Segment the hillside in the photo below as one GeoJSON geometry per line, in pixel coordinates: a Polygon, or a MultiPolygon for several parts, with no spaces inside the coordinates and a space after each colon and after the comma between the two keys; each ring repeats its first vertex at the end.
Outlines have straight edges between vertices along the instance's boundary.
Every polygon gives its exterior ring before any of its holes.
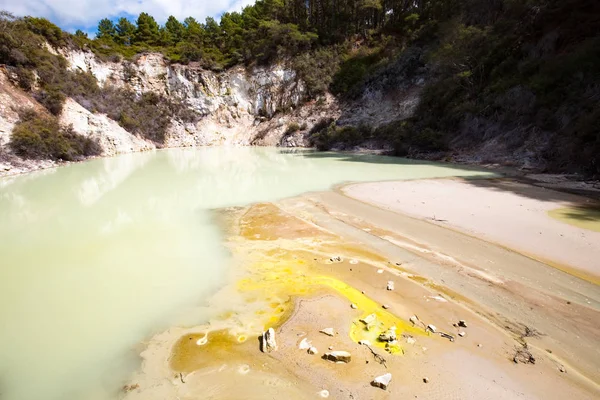
{"type": "Polygon", "coordinates": [[[148,14],[142,13],[136,21],[102,19],[95,40],[80,32],[70,35],[41,17],[14,18],[4,12],[0,22],[0,63],[5,64],[2,91],[5,99],[0,117],[0,159],[10,170],[20,159],[75,160],[100,154],[111,154],[160,147],[220,144],[303,146],[331,149],[375,148],[399,155],[480,163],[497,163],[553,172],[576,172],[595,177],[600,173],[600,35],[596,28],[600,23],[600,5],[592,0],[475,1],[471,0],[403,2],[399,1],[285,2],[262,0],[238,13],[225,13],[218,22],[209,18],[203,24],[189,17],[183,23],[171,17],[162,27],[148,14]],[[33,114],[23,112],[35,103],[40,105],[33,114]]]}

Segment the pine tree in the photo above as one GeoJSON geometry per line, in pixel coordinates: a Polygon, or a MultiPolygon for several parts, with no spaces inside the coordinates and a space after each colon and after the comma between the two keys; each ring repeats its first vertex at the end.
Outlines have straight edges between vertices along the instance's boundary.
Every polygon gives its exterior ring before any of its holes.
{"type": "Polygon", "coordinates": [[[131,45],[134,40],[134,38],[136,31],[136,26],[129,21],[125,18],[120,18],[116,26],[116,38],[119,43],[127,46],[131,45]]]}
{"type": "Polygon", "coordinates": [[[135,35],[135,43],[144,43],[150,45],[154,45],[158,43],[159,39],[159,26],[153,17],[143,11],[139,16],[137,20],[137,29],[135,35]]]}
{"type": "Polygon", "coordinates": [[[168,32],[171,43],[175,44],[179,42],[183,39],[184,31],[184,25],[179,22],[174,16],[169,16],[165,24],[165,30],[168,32]]]}
{"type": "Polygon", "coordinates": [[[114,24],[111,20],[105,18],[101,20],[100,19],[98,26],[98,28],[97,37],[101,39],[111,39],[115,36],[116,32],[116,30],[114,24]]]}

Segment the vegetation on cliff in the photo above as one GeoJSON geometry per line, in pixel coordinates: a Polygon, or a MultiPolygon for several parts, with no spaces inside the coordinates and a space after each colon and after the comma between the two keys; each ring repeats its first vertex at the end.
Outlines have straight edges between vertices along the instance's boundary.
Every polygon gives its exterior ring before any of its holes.
{"type": "MultiPolygon", "coordinates": [[[[140,14],[136,21],[102,19],[95,39],[88,39],[84,33],[69,34],[44,19],[29,17],[15,19],[5,15],[0,20],[0,62],[14,67],[23,88],[33,89],[38,99],[54,114],[59,113],[64,96],[79,96],[79,101],[96,110],[110,111],[87,98],[101,98],[85,76],[67,71],[63,57],[52,54],[43,44],[86,48],[105,58],[115,61],[147,51],[161,52],[172,62],[199,62],[203,67],[219,70],[238,64],[270,63],[282,59],[289,60],[305,82],[312,98],[328,90],[342,99],[356,99],[370,87],[392,92],[402,80],[409,81],[419,73],[426,78],[419,106],[413,118],[378,127],[340,127],[333,124],[313,133],[314,144],[325,149],[338,144],[353,145],[372,139],[393,143],[398,154],[470,149],[494,138],[509,153],[527,146],[549,169],[579,171],[594,175],[600,174],[600,36],[599,29],[600,3],[594,0],[422,0],[408,2],[403,0],[258,0],[255,4],[237,12],[223,14],[218,22],[210,17],[202,23],[190,17],[181,22],[171,16],[162,27],[147,13],[140,14]],[[37,86],[33,74],[33,69],[38,73],[37,86]]],[[[135,111],[112,116],[127,128],[141,118],[135,111]]],[[[164,111],[170,113],[181,108],[175,105],[164,111]]],[[[164,103],[153,98],[149,105],[164,103]]]]}
{"type": "Polygon", "coordinates": [[[100,146],[94,141],[76,133],[69,127],[61,127],[55,117],[50,115],[41,115],[31,110],[22,110],[19,121],[14,128],[9,145],[14,153],[24,158],[73,161],[88,157],[102,154],[100,146]]]}

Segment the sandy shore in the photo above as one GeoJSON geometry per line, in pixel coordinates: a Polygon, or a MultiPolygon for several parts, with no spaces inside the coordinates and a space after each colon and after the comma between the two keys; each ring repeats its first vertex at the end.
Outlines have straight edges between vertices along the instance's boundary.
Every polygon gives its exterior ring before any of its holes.
{"type": "MultiPolygon", "coordinates": [[[[410,184],[427,187],[432,181],[352,185],[344,190],[381,208],[334,192],[313,193],[273,203],[221,210],[219,216],[234,262],[231,283],[218,292],[205,308],[214,309],[214,317],[202,326],[175,327],[154,337],[142,354],[143,366],[123,388],[122,396],[127,399],[593,399],[600,395],[600,293],[596,285],[481,238],[484,236],[469,230],[469,235],[462,233],[460,207],[446,207],[460,210],[435,216],[458,224],[448,230],[449,223],[425,221],[430,211],[414,206],[423,213],[420,220],[414,209],[409,217],[393,206],[418,203],[416,193],[410,203],[394,185],[410,184]],[[279,349],[267,354],[260,351],[258,336],[269,327],[274,327],[279,349]],[[349,363],[334,363],[321,357],[333,349],[347,351],[353,356],[349,363]],[[392,381],[386,391],[371,385],[372,379],[386,373],[392,373],[392,381]],[[397,342],[389,344],[377,338],[391,327],[396,327],[397,342]],[[305,338],[319,351],[313,356],[298,346],[305,338]],[[318,331],[331,327],[335,333],[331,337],[318,331]],[[374,314],[374,322],[368,325],[361,320],[374,314]],[[413,324],[408,320],[416,314],[420,322],[413,324]],[[459,320],[466,320],[467,327],[456,326],[459,320]],[[436,334],[424,328],[435,324],[436,334]],[[394,281],[394,290],[387,290],[388,282],[394,281]],[[358,343],[369,340],[370,347],[358,343]]],[[[515,199],[504,199],[504,191],[479,186],[465,194],[461,181],[442,181],[467,198],[479,190],[487,201],[506,201],[514,209],[515,199]]],[[[536,225],[544,213],[540,207],[524,214],[536,225]]],[[[592,249],[587,254],[559,261],[578,266],[575,261],[593,255],[592,249]]],[[[522,244],[531,254],[546,242],[531,241],[531,246],[522,244]]],[[[498,224],[503,218],[487,216],[485,207],[476,210],[498,224]]],[[[577,241],[577,249],[586,249],[585,240],[577,241]]]]}
{"type": "Polygon", "coordinates": [[[548,212],[557,209],[591,205],[591,201],[582,197],[505,180],[479,180],[433,179],[427,180],[370,183],[348,186],[343,189],[344,193],[352,197],[391,211],[399,212],[462,231],[474,236],[499,244],[544,261],[549,261],[579,270],[600,277],[600,232],[584,229],[549,217],[548,212]]]}

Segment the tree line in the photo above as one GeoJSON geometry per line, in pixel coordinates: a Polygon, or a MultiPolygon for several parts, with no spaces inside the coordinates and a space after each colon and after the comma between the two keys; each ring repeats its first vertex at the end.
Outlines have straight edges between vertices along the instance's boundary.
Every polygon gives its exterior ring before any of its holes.
{"type": "Polygon", "coordinates": [[[244,62],[269,62],[279,57],[296,55],[318,47],[340,44],[352,37],[369,37],[374,34],[403,34],[432,20],[448,17],[458,10],[455,0],[258,0],[255,4],[244,8],[241,12],[228,12],[223,14],[218,22],[210,16],[203,23],[190,16],[181,22],[171,15],[163,26],[159,25],[153,16],[143,11],[134,22],[122,17],[116,23],[106,17],[99,22],[95,42],[96,50],[109,54],[112,50],[125,55],[137,53],[143,48],[162,51],[172,60],[178,62],[201,61],[208,67],[221,68],[244,62]]]}

